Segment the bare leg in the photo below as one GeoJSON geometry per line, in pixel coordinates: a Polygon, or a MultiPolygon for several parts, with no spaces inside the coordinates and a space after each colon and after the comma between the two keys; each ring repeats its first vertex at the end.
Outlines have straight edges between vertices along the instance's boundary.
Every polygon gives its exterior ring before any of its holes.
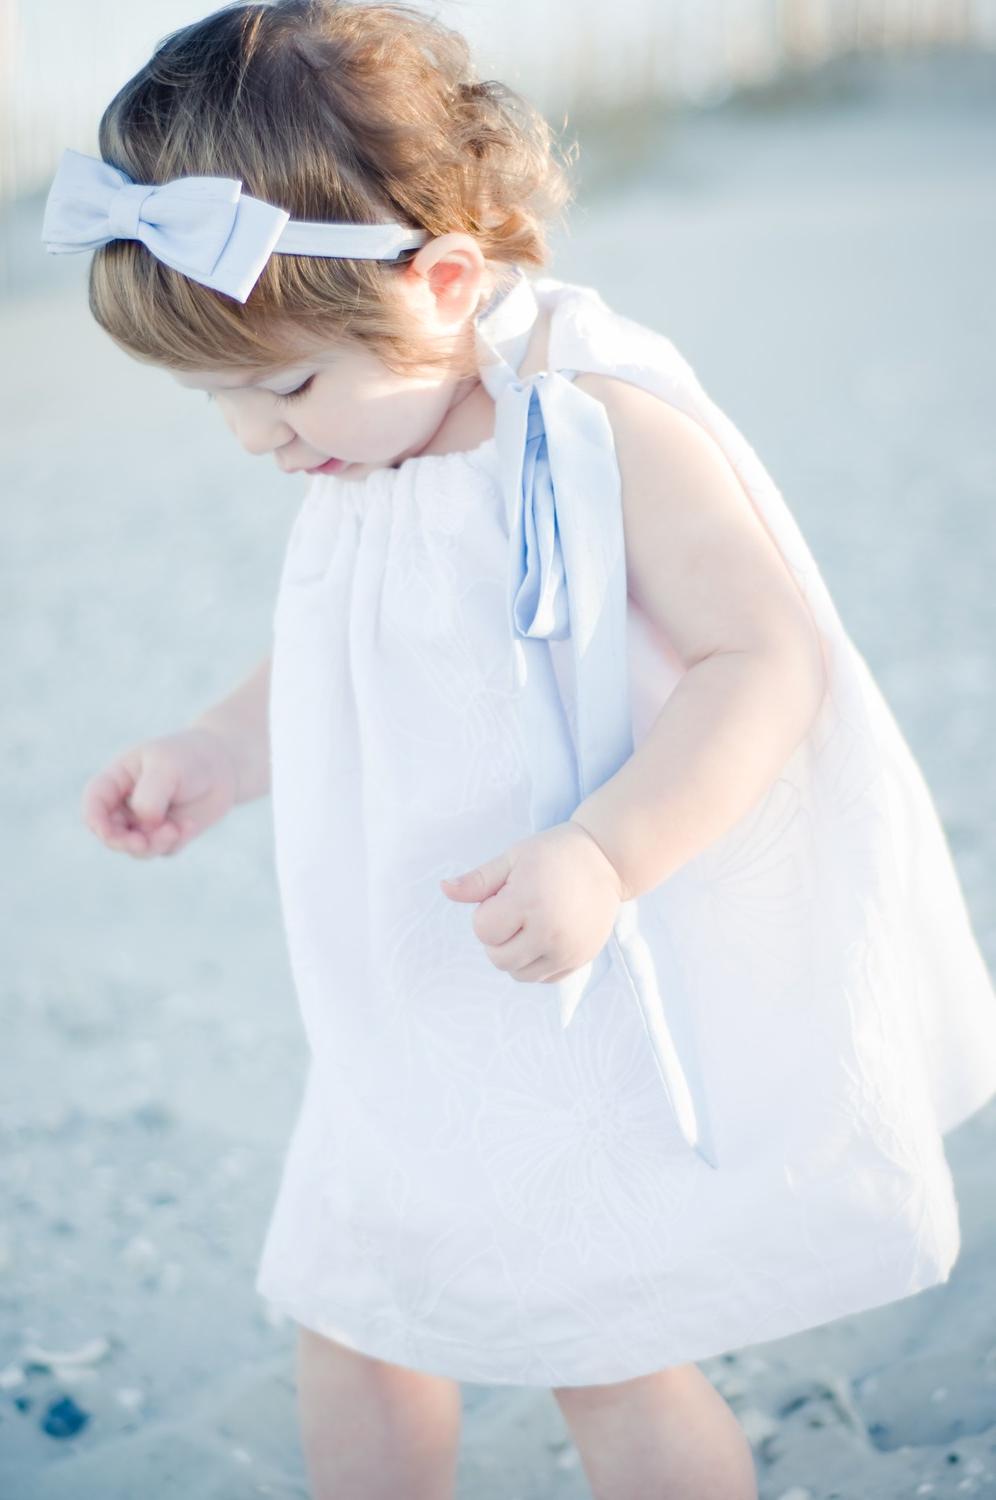
{"type": "Polygon", "coordinates": [[[405,1368],[366,1356],[299,1325],[296,1363],[300,1430],[314,1500],[451,1500],[454,1494],[461,1412],[460,1384],[450,1379],[405,1368]]]}
{"type": "Polygon", "coordinates": [[[595,1500],[758,1500],[756,1474],[750,1442],[730,1408],[696,1364],[685,1364],[627,1381],[601,1386],[552,1388],[576,1443],[595,1500]]]}

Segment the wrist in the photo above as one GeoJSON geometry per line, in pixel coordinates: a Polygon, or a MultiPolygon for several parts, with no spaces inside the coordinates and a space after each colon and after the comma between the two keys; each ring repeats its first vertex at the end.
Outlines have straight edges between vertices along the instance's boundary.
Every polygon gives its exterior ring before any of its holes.
{"type": "Polygon", "coordinates": [[[618,888],[620,903],[632,899],[632,894],[618,866],[607,850],[603,837],[596,828],[590,827],[587,812],[579,817],[577,808],[568,821],[583,831],[599,851],[614,876],[618,888]]]}
{"type": "Polygon", "coordinates": [[[210,713],[201,716],[188,725],[188,731],[208,736],[216,751],[220,751],[230,770],[233,792],[233,803],[238,804],[251,799],[249,768],[239,736],[233,733],[230,726],[215,718],[210,713]]]}

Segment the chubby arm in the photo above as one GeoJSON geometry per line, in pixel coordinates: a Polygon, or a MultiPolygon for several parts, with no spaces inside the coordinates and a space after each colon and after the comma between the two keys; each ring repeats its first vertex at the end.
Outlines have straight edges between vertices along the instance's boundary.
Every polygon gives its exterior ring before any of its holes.
{"type": "Polygon", "coordinates": [[[267,655],[230,694],[200,714],[190,727],[210,730],[221,738],[229,752],[235,769],[236,801],[242,803],[265,795],[270,790],[270,754],[268,712],[271,656],[267,655]]]}
{"type": "Polygon", "coordinates": [[[812,616],[781,556],[722,450],[696,421],[644,389],[613,377],[584,373],[574,383],[603,402],[612,427],[621,477],[628,588],[631,599],[668,638],[687,668],[642,742],[619,770],[579,804],[570,818],[594,839],[617,872],[624,900],[652,889],[725,832],[760,799],[810,727],[825,694],[826,678],[822,649],[812,616]]]}

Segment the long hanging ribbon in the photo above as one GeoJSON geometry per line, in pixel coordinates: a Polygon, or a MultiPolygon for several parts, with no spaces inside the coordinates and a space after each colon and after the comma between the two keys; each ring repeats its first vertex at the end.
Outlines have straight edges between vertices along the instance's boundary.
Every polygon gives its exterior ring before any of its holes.
{"type": "MultiPolygon", "coordinates": [[[[532,780],[531,817],[537,832],[568,819],[578,803],[622,767],[634,750],[627,666],[627,591],[621,485],[611,426],[602,404],[574,385],[573,372],[543,371],[521,380],[516,374],[539,306],[524,273],[504,297],[477,317],[478,346],[491,361],[481,364],[480,376],[496,403],[495,438],[509,534],[508,607],[518,665],[522,719],[532,780]],[[548,641],[569,639],[574,682],[573,765],[565,765],[563,744],[549,734],[548,694],[558,691],[548,641]]],[[[562,1026],[568,1025],[579,1004],[614,966],[638,1005],[663,1086],[682,1137],[710,1167],[718,1164],[701,1142],[699,1122],[685,1070],[667,1024],[653,956],[640,930],[637,897],[621,903],[609,940],[597,956],[558,984],[562,1026]]]]}

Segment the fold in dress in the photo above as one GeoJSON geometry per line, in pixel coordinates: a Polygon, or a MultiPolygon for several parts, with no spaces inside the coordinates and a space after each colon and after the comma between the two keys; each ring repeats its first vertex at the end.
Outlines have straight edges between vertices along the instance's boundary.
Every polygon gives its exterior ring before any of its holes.
{"type": "Polygon", "coordinates": [[[496,434],[468,452],[424,454],[352,481],[330,475],[313,480],[291,530],[275,603],[270,718],[275,855],[288,954],[309,1051],[308,1076],[258,1269],[257,1291],[301,1323],[377,1358],[470,1382],[551,1385],[607,1383],[793,1333],[946,1281],[960,1250],[958,1210],[941,1138],[996,1093],[996,1002],[933,799],[889,707],[841,621],[805,540],[771,476],[668,338],[617,313],[590,287],[522,275],[477,315],[481,377],[496,400],[496,434]],[[699,422],[723,451],[811,610],[827,656],[828,689],[813,725],[759,801],[720,838],[629,908],[596,965],[556,985],[518,983],[491,964],[471,925],[476,907],[446,899],[438,884],[569,813],[591,767],[604,776],[647,731],[684,671],[670,644],[619,588],[619,476],[604,407],[568,384],[579,371],[598,371],[641,386],[699,422]],[[537,310],[551,311],[547,370],[524,381],[516,375],[537,310]]]}

